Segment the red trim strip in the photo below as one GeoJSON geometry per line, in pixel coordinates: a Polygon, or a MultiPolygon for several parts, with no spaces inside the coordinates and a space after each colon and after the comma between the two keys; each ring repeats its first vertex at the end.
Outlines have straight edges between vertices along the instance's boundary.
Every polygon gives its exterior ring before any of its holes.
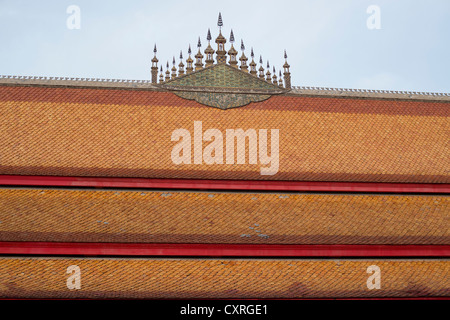
{"type": "MultiPolygon", "coordinates": [[[[450,300],[450,297],[368,297],[364,298],[363,297],[359,298],[294,298],[290,299],[288,298],[284,299],[268,298],[239,298],[239,300],[244,301],[263,301],[267,300],[274,301],[313,301],[340,300],[450,300]]],[[[61,298],[0,298],[0,301],[66,301],[117,301],[117,299],[93,298],[89,299],[85,298],[71,298],[73,299],[65,298],[67,299],[61,298]]],[[[232,298],[226,299],[203,299],[199,298],[195,299],[188,299],[194,301],[198,300],[207,301],[234,301],[237,300],[232,298]]],[[[163,299],[166,300],[171,300],[175,301],[176,299],[163,299]]]]}
{"type": "Polygon", "coordinates": [[[339,182],[308,182],[288,181],[234,180],[206,180],[184,179],[157,179],[135,178],[88,177],[41,176],[0,175],[0,185],[34,186],[83,187],[110,188],[142,188],[165,189],[186,189],[209,190],[226,190],[291,191],[339,192],[359,192],[382,193],[450,193],[450,184],[427,184],[381,183],[339,182]]]}
{"type": "Polygon", "coordinates": [[[232,244],[147,244],[125,243],[74,243],[52,242],[0,242],[0,254],[47,255],[51,255],[112,256],[116,255],[121,256],[198,256],[221,257],[225,256],[258,257],[450,257],[450,245],[440,245],[278,245],[232,244]]]}

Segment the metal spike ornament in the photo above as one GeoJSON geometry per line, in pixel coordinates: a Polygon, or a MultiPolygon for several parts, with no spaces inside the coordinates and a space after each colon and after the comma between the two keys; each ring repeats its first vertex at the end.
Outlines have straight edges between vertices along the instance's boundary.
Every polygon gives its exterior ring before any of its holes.
{"type": "Polygon", "coordinates": [[[284,50],[284,57],[286,60],[288,56],[287,55],[286,50],[284,50]]]}
{"type": "Polygon", "coordinates": [[[233,43],[234,43],[235,39],[234,38],[233,30],[231,30],[230,37],[230,42],[233,43]]]}
{"type": "Polygon", "coordinates": [[[260,54],[260,60],[259,62],[262,66],[263,62],[262,57],[260,54]]]}
{"type": "Polygon", "coordinates": [[[210,31],[210,29],[208,29],[207,38],[208,42],[209,41],[212,39],[210,31]]]}
{"type": "Polygon", "coordinates": [[[253,48],[251,48],[251,54],[252,60],[254,57],[254,55],[253,48]]]}
{"type": "Polygon", "coordinates": [[[192,53],[190,44],[189,43],[188,54],[190,55],[192,53]]]}
{"type": "Polygon", "coordinates": [[[155,43],[153,52],[156,54],[157,52],[157,48],[155,43]]]}
{"type": "Polygon", "coordinates": [[[241,40],[241,50],[244,51],[245,49],[245,48],[242,38],[241,40]]]}
{"type": "Polygon", "coordinates": [[[183,55],[181,50],[180,53],[180,59],[183,59],[183,55]]]}
{"type": "Polygon", "coordinates": [[[197,47],[200,48],[201,46],[201,41],[199,36],[197,47]]]}
{"type": "Polygon", "coordinates": [[[175,57],[173,57],[173,64],[175,67],[175,57]]]}
{"type": "Polygon", "coordinates": [[[222,17],[220,11],[219,13],[217,26],[218,25],[221,31],[221,28],[223,25],[222,17]]]}

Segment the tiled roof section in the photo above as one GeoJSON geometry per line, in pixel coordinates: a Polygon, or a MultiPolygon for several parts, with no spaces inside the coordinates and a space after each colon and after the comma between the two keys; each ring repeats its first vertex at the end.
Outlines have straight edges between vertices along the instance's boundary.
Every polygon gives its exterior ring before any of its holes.
{"type": "Polygon", "coordinates": [[[450,198],[445,196],[389,195],[296,194],[276,194],[199,192],[97,191],[34,189],[0,189],[0,241],[110,242],[173,243],[223,243],[266,244],[422,244],[450,245],[450,198]]]}
{"type": "Polygon", "coordinates": [[[164,259],[60,258],[39,258],[1,257],[0,262],[0,297],[5,298],[203,298],[343,298],[370,297],[450,297],[450,260],[345,260],[251,259],[164,259]],[[77,290],[68,290],[66,281],[70,275],[65,272],[69,266],[79,266],[81,276],[81,288],[77,290]],[[368,290],[367,281],[372,272],[367,273],[368,266],[379,266],[381,274],[381,288],[368,290]]]}
{"type": "Polygon", "coordinates": [[[178,87],[185,87],[183,86],[192,87],[217,88],[261,89],[274,90],[277,92],[285,91],[279,87],[225,64],[218,64],[175,79],[164,83],[161,87],[169,87],[173,86],[178,87]]]}
{"type": "Polygon", "coordinates": [[[0,174],[60,175],[67,176],[116,176],[127,177],[283,180],[450,183],[448,136],[450,103],[438,102],[310,97],[279,95],[238,109],[222,110],[206,107],[194,101],[183,99],[169,92],[135,90],[26,87],[0,86],[0,134],[3,142],[0,147],[0,174]],[[243,164],[239,165],[216,164],[212,165],[175,165],[171,160],[171,151],[175,143],[169,140],[174,129],[184,128],[192,132],[194,121],[203,121],[203,130],[215,128],[223,132],[227,129],[280,129],[280,163],[278,173],[272,176],[260,176],[260,165],[243,164]]]}

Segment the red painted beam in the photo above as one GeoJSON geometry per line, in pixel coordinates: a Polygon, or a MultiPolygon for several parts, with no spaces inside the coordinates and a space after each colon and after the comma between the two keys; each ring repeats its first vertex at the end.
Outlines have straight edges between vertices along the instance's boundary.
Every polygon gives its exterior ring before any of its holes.
{"type": "Polygon", "coordinates": [[[118,256],[187,256],[222,257],[226,256],[235,257],[450,257],[450,245],[297,245],[233,244],[147,244],[125,243],[74,243],[52,242],[0,242],[0,254],[45,255],[118,256]]]}
{"type": "MultiPolygon", "coordinates": [[[[240,296],[239,301],[263,301],[267,300],[272,301],[332,301],[337,300],[341,301],[362,300],[377,300],[375,301],[383,300],[388,301],[397,300],[450,300],[450,297],[371,297],[349,298],[288,298],[284,299],[268,298],[241,298],[240,296]]],[[[117,299],[87,298],[37,298],[0,298],[0,301],[117,301],[117,299]]],[[[194,301],[198,300],[205,301],[233,301],[237,300],[232,298],[210,299],[203,299],[200,298],[196,299],[188,299],[194,301]]]]}
{"type": "Polygon", "coordinates": [[[421,184],[399,183],[372,183],[350,182],[312,182],[290,181],[234,180],[166,179],[128,178],[96,177],[74,177],[52,176],[31,176],[9,175],[0,175],[0,185],[26,186],[67,187],[123,188],[177,189],[216,190],[237,190],[260,191],[298,191],[329,192],[352,192],[387,193],[441,193],[445,194],[450,193],[450,184],[421,184]]]}

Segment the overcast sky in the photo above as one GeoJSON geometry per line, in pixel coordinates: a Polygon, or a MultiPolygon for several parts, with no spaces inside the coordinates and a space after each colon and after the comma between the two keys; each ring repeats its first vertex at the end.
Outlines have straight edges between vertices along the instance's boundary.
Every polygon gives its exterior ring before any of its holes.
{"type": "Polygon", "coordinates": [[[128,0],[124,1],[90,0],[44,0],[36,1],[0,0],[0,74],[7,75],[58,76],[130,79],[150,79],[150,61],[153,55],[153,45],[157,43],[159,60],[164,64],[174,56],[178,58],[181,49],[186,59],[188,44],[195,50],[199,35],[205,50],[207,29],[211,28],[213,41],[218,33],[217,21],[218,11],[223,12],[223,35],[228,39],[231,28],[234,32],[237,50],[243,38],[248,57],[252,46],[258,59],[261,54],[265,65],[267,60],[279,70],[283,63],[283,50],[287,50],[291,67],[292,85],[444,92],[450,92],[450,0],[363,0],[283,1],[210,0],[170,1],[128,0]],[[73,23],[73,13],[66,13],[71,4],[80,8],[80,29],[68,29],[67,20],[73,23]],[[380,9],[379,20],[366,10],[374,4],[380,9]],[[367,19],[372,27],[379,21],[379,28],[368,29],[367,19]]]}

